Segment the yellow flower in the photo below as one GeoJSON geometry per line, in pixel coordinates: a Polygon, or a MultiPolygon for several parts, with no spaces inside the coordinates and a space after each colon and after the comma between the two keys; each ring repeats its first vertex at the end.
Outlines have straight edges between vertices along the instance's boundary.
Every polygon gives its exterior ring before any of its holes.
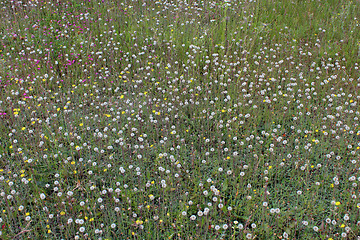
{"type": "Polygon", "coordinates": [[[65,213],[66,212],[62,211],[61,210],[60,215],[65,215],[65,213]]]}
{"type": "Polygon", "coordinates": [[[139,225],[143,223],[143,221],[141,220],[136,220],[136,224],[139,225]]]}
{"type": "Polygon", "coordinates": [[[337,206],[341,204],[341,203],[339,201],[334,204],[337,206]]]}

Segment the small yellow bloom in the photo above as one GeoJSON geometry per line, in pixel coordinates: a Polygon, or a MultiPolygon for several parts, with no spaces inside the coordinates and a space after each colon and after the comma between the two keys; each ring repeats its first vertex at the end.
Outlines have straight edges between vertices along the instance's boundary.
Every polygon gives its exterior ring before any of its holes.
{"type": "Polygon", "coordinates": [[[337,206],[341,204],[341,203],[339,201],[334,204],[337,206]]]}
{"type": "Polygon", "coordinates": [[[65,213],[66,212],[62,211],[61,210],[60,215],[65,215],[65,213]]]}

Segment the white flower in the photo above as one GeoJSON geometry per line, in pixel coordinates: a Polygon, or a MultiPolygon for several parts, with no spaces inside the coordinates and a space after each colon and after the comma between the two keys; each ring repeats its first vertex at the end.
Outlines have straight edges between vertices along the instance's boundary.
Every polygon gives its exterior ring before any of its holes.
{"type": "Polygon", "coordinates": [[[115,228],[116,226],[116,224],[114,222],[112,225],[111,223],[111,228],[115,228]]]}
{"type": "Polygon", "coordinates": [[[80,232],[84,232],[85,231],[85,227],[80,227],[79,230],[80,232]]]}
{"type": "Polygon", "coordinates": [[[45,199],[46,197],[44,193],[41,193],[40,196],[41,199],[45,199]]]}
{"type": "Polygon", "coordinates": [[[190,220],[194,221],[195,219],[196,221],[196,216],[194,215],[193,214],[190,218],[190,220]]]}

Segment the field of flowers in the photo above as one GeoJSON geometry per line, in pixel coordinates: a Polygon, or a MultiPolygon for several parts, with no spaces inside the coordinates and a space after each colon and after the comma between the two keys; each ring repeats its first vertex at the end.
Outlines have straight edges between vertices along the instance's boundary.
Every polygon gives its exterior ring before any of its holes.
{"type": "Polygon", "coordinates": [[[0,4],[0,239],[333,239],[360,239],[360,107],[360,0],[283,0],[239,0],[234,1],[204,0],[98,0],[31,0],[27,1],[3,0],[0,4]]]}

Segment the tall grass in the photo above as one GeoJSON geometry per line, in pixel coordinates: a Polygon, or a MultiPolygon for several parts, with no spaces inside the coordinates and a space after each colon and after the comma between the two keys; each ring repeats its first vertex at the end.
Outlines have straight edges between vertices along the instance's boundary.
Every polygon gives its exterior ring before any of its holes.
{"type": "Polygon", "coordinates": [[[360,237],[359,198],[359,102],[360,6],[358,1],[136,1],[35,1],[1,1],[0,6],[0,180],[0,222],[2,239],[304,239],[355,239],[360,237]]]}

